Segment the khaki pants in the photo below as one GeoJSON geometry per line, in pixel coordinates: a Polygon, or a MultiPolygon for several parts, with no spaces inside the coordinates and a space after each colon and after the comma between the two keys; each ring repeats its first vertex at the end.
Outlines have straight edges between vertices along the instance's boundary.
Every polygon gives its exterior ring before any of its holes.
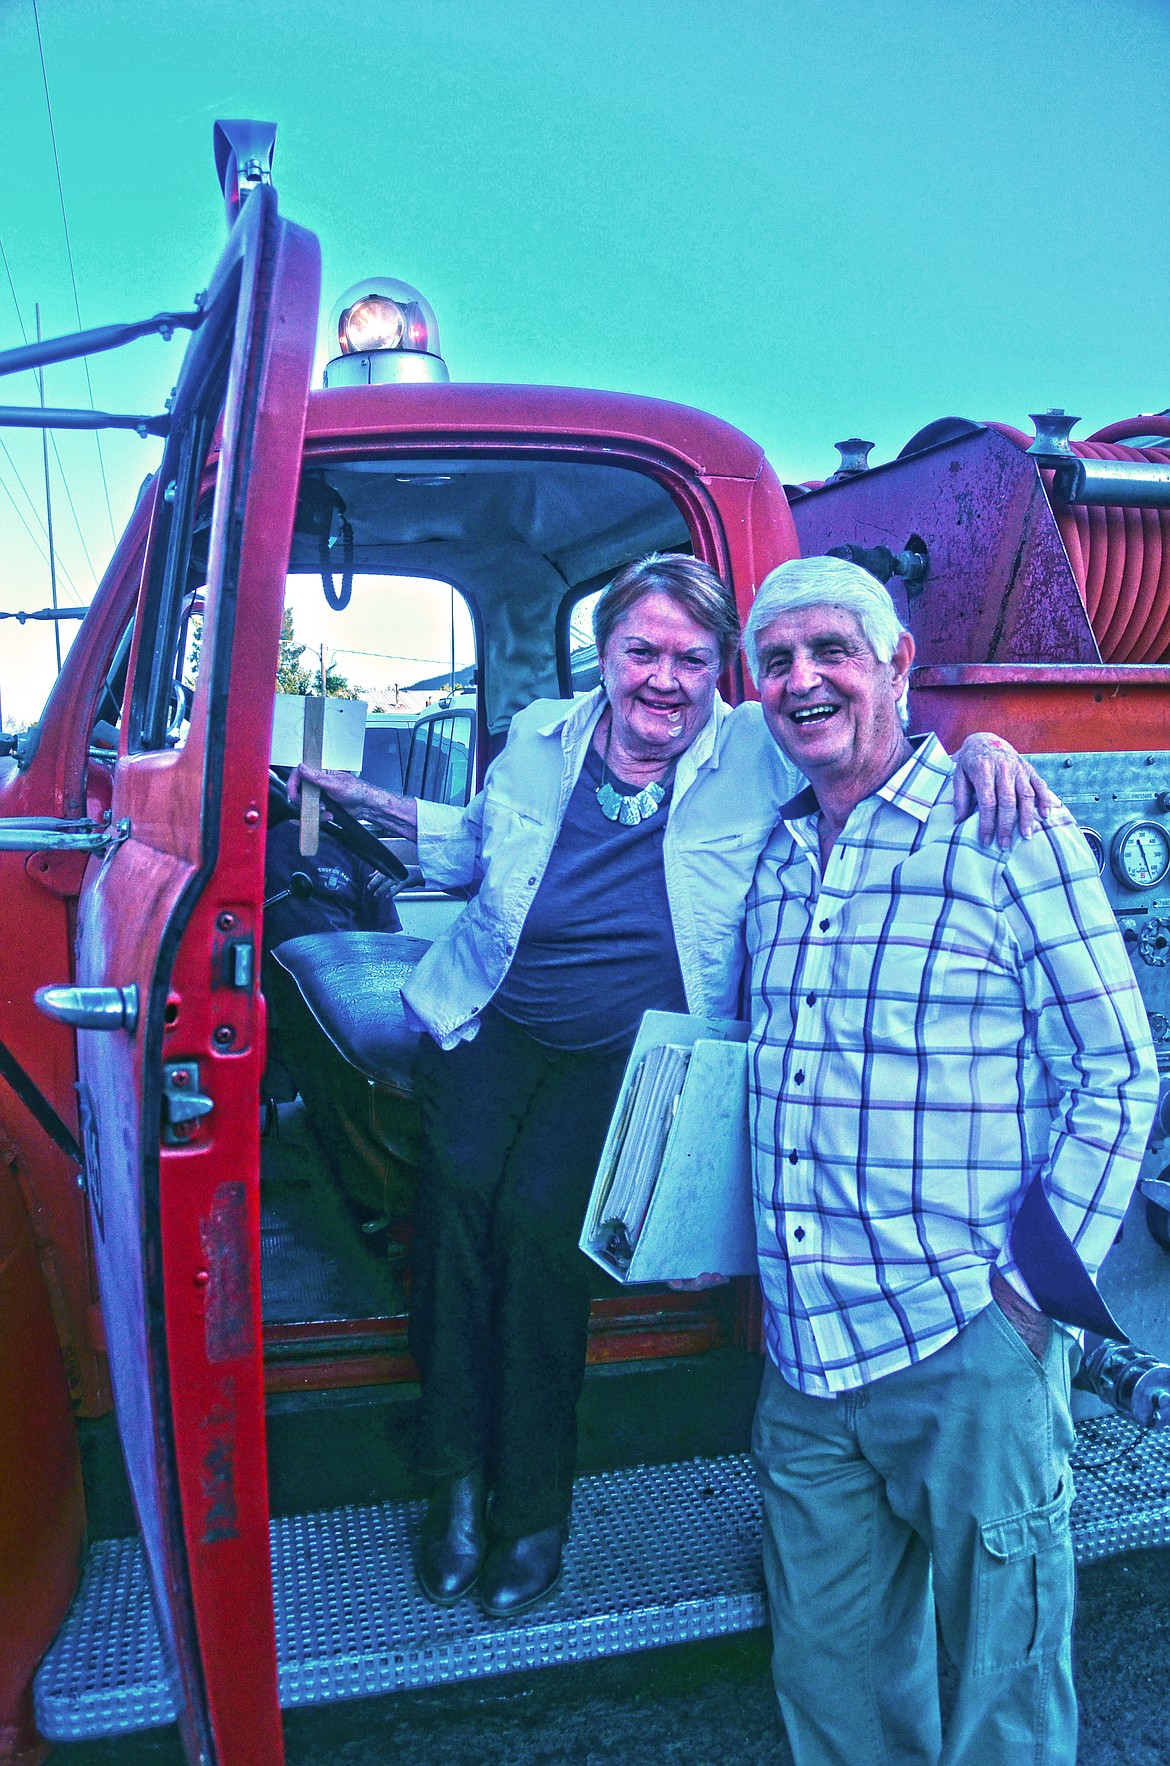
{"type": "Polygon", "coordinates": [[[921,1362],[832,1401],[800,1394],[768,1363],[756,1416],[752,1450],[763,1494],[765,1562],[774,1639],[773,1674],[795,1762],[804,1766],[1073,1766],[1077,1719],[1070,1661],[1075,1575],[1068,1516],[1072,1493],[1068,1459],[1074,1436],[1069,1407],[1070,1342],[1056,1329],[1041,1363],[993,1303],[945,1347],[921,1362]],[[936,1664],[935,1609],[947,1650],[959,1669],[959,1692],[945,1745],[941,1737],[936,1664]]]}

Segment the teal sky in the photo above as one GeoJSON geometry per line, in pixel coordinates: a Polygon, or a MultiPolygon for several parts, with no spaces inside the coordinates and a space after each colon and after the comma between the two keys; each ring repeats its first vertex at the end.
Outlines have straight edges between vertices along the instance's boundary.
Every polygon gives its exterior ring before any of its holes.
{"type": "MultiPolygon", "coordinates": [[[[1170,97],[1170,8],[1160,0],[719,0],[580,0],[572,7],[535,0],[418,0],[412,5],[330,0],[38,0],[83,323],[90,325],[186,304],[205,282],[224,235],[210,142],[215,116],[257,115],[279,122],[275,175],[284,210],[322,238],[325,316],[342,288],[367,272],[405,277],[435,306],[452,378],[589,385],[663,396],[712,410],[756,437],[784,478],[825,475],[837,438],[860,433],[886,458],[921,424],[948,413],[1016,422],[1052,403],[1082,414],[1082,433],[1114,418],[1170,405],[1170,97]]],[[[31,1],[1,0],[0,233],[27,330],[39,299],[47,334],[75,324],[31,1]]],[[[44,518],[40,439],[8,430],[0,457],[0,608],[47,604],[47,568],[9,498],[45,546],[17,474],[44,518]]],[[[94,587],[77,528],[99,575],[113,543],[92,438],[59,438],[77,523],[52,464],[60,560],[83,601],[94,587]]],[[[98,406],[158,410],[175,376],[179,346],[145,341],[90,366],[98,406]]],[[[0,695],[6,720],[35,713],[53,672],[49,630],[0,623],[0,695]]],[[[114,527],[121,528],[157,445],[113,435],[103,441],[114,527]]],[[[48,402],[86,402],[80,369],[50,370],[48,402]]],[[[0,346],[21,341],[13,295],[0,273],[0,346]]],[[[33,378],[5,382],[6,400],[35,400],[33,378]]]]}

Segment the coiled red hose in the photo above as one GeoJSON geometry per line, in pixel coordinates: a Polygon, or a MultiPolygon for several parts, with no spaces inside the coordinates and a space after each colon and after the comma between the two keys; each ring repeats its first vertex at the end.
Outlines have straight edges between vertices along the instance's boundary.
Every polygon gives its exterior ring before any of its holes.
{"type": "MultiPolygon", "coordinates": [[[[1160,663],[1170,660],[1170,510],[1053,504],[1055,518],[1103,660],[1112,663],[1160,663]]],[[[1164,416],[1131,418],[1105,427],[1084,441],[1072,440],[1073,451],[1082,458],[1170,463],[1170,419],[1164,416]],[[1135,447],[1124,445],[1126,437],[1159,435],[1166,432],[1167,447],[1135,447]]],[[[1025,450],[1033,438],[1006,424],[990,425],[1025,450]]],[[[1041,477],[1049,489],[1053,472],[1042,470],[1041,477]]]]}

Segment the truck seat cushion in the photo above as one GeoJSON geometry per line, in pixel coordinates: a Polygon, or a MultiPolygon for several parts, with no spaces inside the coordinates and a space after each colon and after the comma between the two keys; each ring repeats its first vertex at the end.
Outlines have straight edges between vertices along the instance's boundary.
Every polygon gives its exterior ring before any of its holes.
{"type": "Polygon", "coordinates": [[[318,1026],[338,1051],[365,1078],[410,1096],[419,1033],[407,1025],[399,991],[428,947],[428,941],[398,933],[337,931],[299,936],[283,943],[273,953],[274,959],[291,978],[318,1026]]]}

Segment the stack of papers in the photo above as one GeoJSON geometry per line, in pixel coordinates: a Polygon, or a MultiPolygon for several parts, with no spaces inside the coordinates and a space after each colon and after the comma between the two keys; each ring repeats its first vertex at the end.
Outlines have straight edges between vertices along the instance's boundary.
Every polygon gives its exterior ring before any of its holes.
{"type": "Polygon", "coordinates": [[[606,1253],[619,1268],[627,1268],[647,1214],[692,1053],[691,1049],[674,1045],[658,1045],[643,1055],[632,1084],[626,1090],[622,1115],[597,1195],[596,1221],[600,1224],[606,1253]]]}
{"type": "Polygon", "coordinates": [[[621,1283],[685,1280],[706,1274],[737,1275],[755,1273],[756,1259],[747,1121],[747,1023],[651,1010],[645,1013],[629,1059],[602,1153],[579,1241],[581,1250],[621,1283]]]}

